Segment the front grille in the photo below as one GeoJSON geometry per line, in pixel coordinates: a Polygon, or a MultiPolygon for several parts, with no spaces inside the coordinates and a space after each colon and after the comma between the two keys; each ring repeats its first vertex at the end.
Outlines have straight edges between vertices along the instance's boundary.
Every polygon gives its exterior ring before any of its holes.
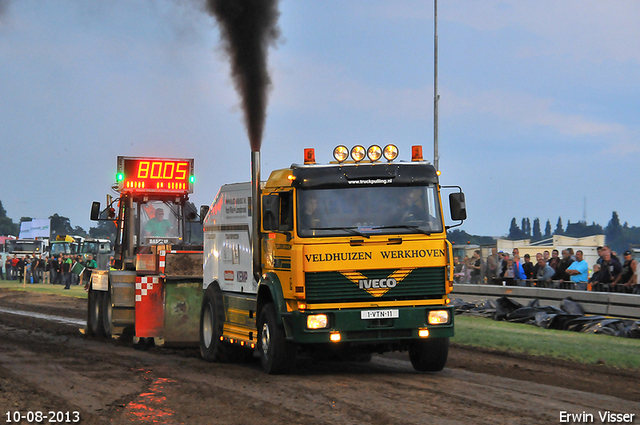
{"type": "MultiPolygon", "coordinates": [[[[305,274],[306,288],[306,299],[308,303],[324,303],[347,302],[410,300],[432,299],[441,298],[445,293],[445,267],[435,267],[433,268],[422,268],[414,269],[392,288],[382,295],[377,297],[360,288],[357,279],[355,282],[339,272],[314,272],[305,274]]],[[[359,273],[368,279],[387,279],[399,270],[392,269],[384,269],[382,270],[366,270],[359,273]]]]}

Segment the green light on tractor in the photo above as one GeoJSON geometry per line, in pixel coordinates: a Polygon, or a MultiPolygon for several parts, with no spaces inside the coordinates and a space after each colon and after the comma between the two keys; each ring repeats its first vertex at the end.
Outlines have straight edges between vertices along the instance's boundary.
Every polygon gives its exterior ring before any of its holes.
{"type": "Polygon", "coordinates": [[[116,178],[118,182],[120,182],[124,180],[124,173],[117,173],[116,178]]]}

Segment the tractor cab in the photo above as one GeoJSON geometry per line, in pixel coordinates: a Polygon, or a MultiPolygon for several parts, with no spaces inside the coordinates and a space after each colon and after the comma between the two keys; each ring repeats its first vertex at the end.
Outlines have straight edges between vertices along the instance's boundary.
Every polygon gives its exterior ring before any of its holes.
{"type": "Polygon", "coordinates": [[[116,183],[113,188],[120,194],[118,198],[107,197],[107,208],[101,211],[99,201],[92,204],[92,220],[113,220],[117,229],[114,251],[114,268],[120,270],[139,270],[137,263],[141,255],[152,254],[156,256],[162,251],[190,248],[200,243],[192,242],[189,223],[197,218],[195,210],[188,201],[189,194],[193,192],[193,159],[170,159],[118,157],[118,170],[116,174],[116,183]]]}

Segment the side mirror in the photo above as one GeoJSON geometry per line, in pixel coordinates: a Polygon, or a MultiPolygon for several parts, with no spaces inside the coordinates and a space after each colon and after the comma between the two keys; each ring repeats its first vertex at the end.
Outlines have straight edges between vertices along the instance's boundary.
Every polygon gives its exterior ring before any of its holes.
{"type": "Polygon", "coordinates": [[[459,192],[455,193],[451,193],[449,196],[450,211],[452,220],[456,220],[463,221],[467,218],[465,197],[463,192],[459,192]]]}
{"type": "Polygon", "coordinates": [[[262,199],[263,227],[265,231],[275,231],[279,230],[280,204],[280,195],[265,195],[262,199]]]}
{"type": "Polygon", "coordinates": [[[100,202],[94,201],[92,204],[91,208],[91,212],[90,219],[93,221],[98,221],[100,217],[100,202]]]}
{"type": "Polygon", "coordinates": [[[209,206],[205,205],[202,205],[200,208],[200,223],[202,224],[204,221],[209,211],[209,206]]]}

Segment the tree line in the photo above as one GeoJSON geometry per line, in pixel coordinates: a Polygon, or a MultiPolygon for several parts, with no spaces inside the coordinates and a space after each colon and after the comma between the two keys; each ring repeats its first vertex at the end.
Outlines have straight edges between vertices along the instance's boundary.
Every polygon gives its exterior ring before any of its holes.
{"type": "MultiPolygon", "coordinates": [[[[80,226],[72,226],[69,218],[56,213],[49,217],[50,221],[50,234],[52,239],[59,235],[72,235],[84,237],[103,238],[115,239],[116,227],[112,221],[102,221],[98,222],[96,227],[92,227],[87,231],[80,226]]],[[[20,223],[32,221],[33,217],[21,217],[19,222],[15,223],[8,215],[0,200],[0,235],[7,236],[13,236],[18,237],[20,229],[20,223]]]]}
{"type": "MultiPolygon", "coordinates": [[[[572,223],[569,219],[566,226],[563,225],[562,217],[558,217],[556,225],[553,231],[550,220],[546,220],[544,231],[542,231],[540,218],[534,218],[533,222],[527,217],[521,219],[519,225],[517,219],[513,217],[510,224],[509,231],[505,238],[511,240],[531,239],[532,243],[551,238],[555,235],[562,235],[577,238],[601,234],[605,235],[606,244],[610,245],[612,249],[620,254],[625,251],[635,246],[640,247],[640,227],[629,226],[628,222],[621,223],[617,212],[613,210],[611,219],[604,228],[595,222],[588,224],[584,220],[572,223]]],[[[495,244],[496,240],[492,237],[486,236],[471,235],[464,231],[456,229],[448,232],[448,239],[458,244],[467,244],[488,245],[495,244]]]]}

